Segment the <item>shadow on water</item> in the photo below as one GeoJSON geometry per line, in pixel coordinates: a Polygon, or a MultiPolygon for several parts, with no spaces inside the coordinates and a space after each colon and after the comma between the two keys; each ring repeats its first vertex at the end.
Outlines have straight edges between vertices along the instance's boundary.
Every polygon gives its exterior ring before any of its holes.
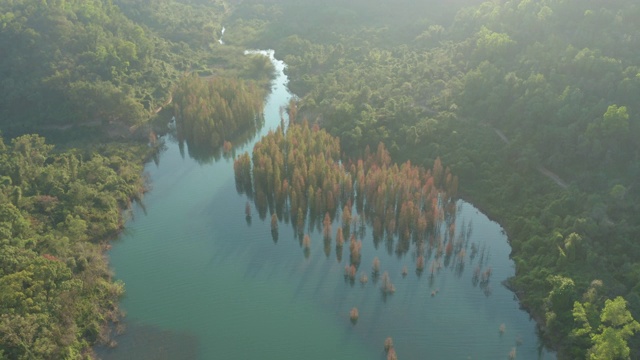
{"type": "Polygon", "coordinates": [[[197,359],[198,355],[198,340],[196,335],[186,332],[180,332],[165,330],[155,326],[133,323],[128,323],[126,333],[115,338],[118,344],[116,348],[99,347],[95,349],[99,358],[103,360],[123,360],[127,359],[146,360],[168,360],[179,359],[186,360],[197,359]]]}

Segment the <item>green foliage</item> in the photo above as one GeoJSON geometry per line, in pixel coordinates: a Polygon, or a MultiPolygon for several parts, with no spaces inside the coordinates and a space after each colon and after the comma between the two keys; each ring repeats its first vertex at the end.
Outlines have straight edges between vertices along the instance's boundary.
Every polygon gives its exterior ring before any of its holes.
{"type": "Polygon", "coordinates": [[[52,146],[45,143],[44,138],[33,135],[25,135],[11,141],[11,145],[0,148],[0,173],[7,175],[0,188],[0,353],[10,359],[85,358],[90,345],[108,339],[106,321],[118,321],[117,301],[123,293],[122,284],[113,283],[103,254],[104,242],[123,227],[120,211],[142,190],[141,168],[115,155],[107,156],[95,155],[85,158],[71,152],[54,153],[52,146]]]}
{"type": "Polygon", "coordinates": [[[79,127],[94,129],[101,127],[113,138],[114,133],[128,135],[128,130],[138,127],[171,101],[172,84],[180,78],[182,73],[193,71],[207,76],[225,71],[230,75],[259,80],[260,85],[266,85],[272,72],[267,59],[244,56],[244,47],[222,45],[218,43],[222,27],[221,22],[230,11],[229,5],[222,1],[163,1],[119,0],[57,1],[18,0],[0,2],[0,47],[3,51],[0,59],[0,124],[6,133],[21,134],[35,130],[57,132],[79,127]]]}
{"type": "MultiPolygon", "coordinates": [[[[245,1],[236,15],[260,23],[264,41],[272,45],[287,64],[291,90],[301,97],[298,111],[340,139],[343,151],[354,157],[383,140],[394,159],[429,165],[439,156],[460,176],[462,195],[476,203],[505,226],[512,246],[517,276],[509,281],[521,300],[545,328],[548,341],[563,351],[559,357],[583,358],[587,355],[572,356],[569,344],[590,343],[592,339],[572,333],[583,326],[575,322],[571,313],[580,294],[589,291],[592,279],[602,279],[602,295],[626,297],[632,314],[640,314],[639,266],[640,248],[635,240],[640,232],[637,220],[640,209],[640,145],[639,70],[640,28],[636,19],[640,9],[633,1],[602,2],[575,0],[562,1],[464,2],[429,1],[418,3],[373,3],[361,1],[321,3],[282,0],[262,6],[266,14],[260,15],[258,1],[245,1]],[[545,178],[554,172],[570,182],[568,190],[545,178]]],[[[583,306],[590,319],[604,308],[602,301],[596,307],[583,306]]]]}
{"type": "MultiPolygon", "coordinates": [[[[342,150],[354,157],[384,141],[394,159],[427,166],[440,156],[462,180],[461,192],[501,222],[509,234],[517,273],[510,283],[523,302],[546,327],[548,338],[563,351],[559,357],[582,358],[588,356],[627,356],[623,344],[636,329],[624,333],[601,327],[600,313],[605,308],[604,297],[625,297],[631,314],[640,315],[640,247],[637,243],[640,190],[640,115],[639,6],[631,0],[604,2],[591,0],[484,2],[478,0],[369,2],[364,0],[319,2],[284,0],[266,3],[258,0],[235,2],[188,0],[120,0],[62,1],[17,0],[0,2],[0,123],[5,131],[20,132],[35,123],[53,130],[75,124],[90,126],[136,126],[168,101],[173,84],[185,73],[256,79],[266,86],[270,69],[263,58],[243,56],[243,45],[271,47],[287,62],[291,89],[301,97],[299,112],[341,139],[342,150]],[[542,169],[552,170],[571,183],[567,191],[541,175],[542,169]],[[224,46],[218,43],[223,22],[227,28],[224,46]],[[598,291],[591,280],[601,280],[598,291]]],[[[128,202],[138,174],[119,156],[55,154],[39,138],[19,138],[9,146],[0,141],[0,237],[10,273],[37,280],[27,268],[39,254],[51,254],[69,266],[74,277],[84,274],[101,258],[74,244],[115,232],[121,224],[117,209],[128,202]],[[23,258],[24,268],[14,264],[12,258],[23,258]]],[[[68,338],[46,327],[51,318],[30,313],[19,318],[2,319],[3,335],[12,348],[0,347],[0,357],[32,357],[49,349],[66,349],[54,354],[80,354],[86,344],[68,338]]],[[[83,318],[83,329],[66,328],[92,339],[101,332],[91,304],[81,302],[71,319],[83,318]]],[[[204,103],[205,113],[190,132],[216,127],[213,107],[204,103]]],[[[290,201],[298,203],[311,188],[315,192],[308,200],[317,206],[319,184],[292,192],[290,201]]],[[[106,281],[90,281],[107,292],[119,292],[106,281]]],[[[184,104],[204,104],[195,96],[184,104]]],[[[194,86],[208,96],[207,86],[194,86]]],[[[280,170],[279,179],[292,175],[280,170]]],[[[217,144],[228,136],[217,135],[217,144]]]]}
{"type": "Polygon", "coordinates": [[[115,2],[128,17],[139,23],[145,24],[151,29],[162,37],[176,43],[182,42],[187,43],[192,47],[209,47],[215,45],[220,37],[222,28],[221,22],[228,11],[228,5],[223,1],[215,0],[206,2],[195,0],[161,0],[151,1],[129,0],[115,0],[115,2]]]}
{"type": "Polygon", "coordinates": [[[164,76],[175,77],[175,74],[160,73],[154,39],[141,28],[122,15],[119,8],[107,0],[75,1],[49,1],[21,0],[0,3],[0,13],[6,14],[2,21],[3,32],[0,36],[0,47],[6,49],[0,61],[0,88],[3,94],[0,104],[3,125],[18,128],[34,125],[73,124],[105,121],[116,121],[131,125],[145,119],[153,105],[165,101],[168,96],[167,88],[153,80],[164,76]],[[151,98],[144,94],[154,94],[151,98]]]}
{"type": "Polygon", "coordinates": [[[587,358],[592,360],[609,359],[630,359],[631,352],[627,340],[640,330],[640,324],[632,316],[627,307],[627,303],[621,296],[614,299],[607,299],[599,317],[593,317],[598,314],[594,304],[587,301],[583,304],[576,301],[574,305],[573,316],[578,326],[573,330],[572,335],[576,341],[573,350],[576,357],[587,358]]]}

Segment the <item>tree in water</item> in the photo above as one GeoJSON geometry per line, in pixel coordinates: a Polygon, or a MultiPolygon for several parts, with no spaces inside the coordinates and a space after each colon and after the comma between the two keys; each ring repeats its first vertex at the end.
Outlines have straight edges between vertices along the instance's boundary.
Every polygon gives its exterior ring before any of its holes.
{"type": "Polygon", "coordinates": [[[348,206],[346,204],[343,209],[342,218],[342,224],[343,228],[348,229],[349,229],[351,223],[351,219],[352,219],[350,210],[348,206]]]}
{"type": "Polygon", "coordinates": [[[380,272],[380,261],[378,257],[374,257],[373,261],[372,270],[373,274],[376,275],[380,272]]]}
{"type": "Polygon", "coordinates": [[[368,281],[368,276],[364,273],[362,273],[360,277],[360,281],[363,285],[367,283],[368,281]]]}
{"type": "Polygon", "coordinates": [[[356,276],[357,270],[355,266],[353,265],[345,265],[345,277],[352,281],[354,281],[356,276]]]}
{"type": "Polygon", "coordinates": [[[325,215],[323,222],[323,234],[326,239],[330,239],[331,235],[331,219],[328,212],[326,212],[325,215]]]}
{"type": "Polygon", "coordinates": [[[342,247],[344,243],[344,238],[342,228],[338,228],[337,230],[336,237],[336,247],[342,248],[342,247]]]}
{"type": "Polygon", "coordinates": [[[397,356],[396,352],[394,348],[392,348],[388,351],[387,356],[387,360],[397,360],[397,356]]]}
{"type": "Polygon", "coordinates": [[[384,294],[391,294],[395,292],[395,287],[391,281],[389,275],[387,271],[385,271],[382,276],[381,281],[381,289],[384,294]]]}
{"type": "MultiPolygon", "coordinates": [[[[236,78],[216,77],[210,80],[201,79],[196,73],[182,78],[177,84],[173,96],[174,113],[179,122],[178,127],[179,136],[185,139],[189,146],[189,153],[198,160],[208,160],[216,154],[224,143],[224,138],[233,138],[244,132],[255,133],[261,125],[258,121],[258,115],[262,113],[264,92],[257,84],[236,78]]],[[[224,145],[225,149],[231,145],[224,145]]]]}
{"type": "Polygon", "coordinates": [[[234,172],[235,176],[236,190],[241,194],[245,193],[251,198],[253,195],[252,181],[251,174],[251,160],[248,153],[244,153],[236,158],[234,161],[234,172]]]}
{"type": "Polygon", "coordinates": [[[424,257],[423,255],[419,255],[416,262],[416,270],[419,274],[420,273],[424,270],[425,262],[424,257]]]}
{"type": "Polygon", "coordinates": [[[223,146],[223,151],[227,154],[229,154],[231,152],[232,148],[232,143],[229,141],[224,141],[223,146]]]}
{"type": "Polygon", "coordinates": [[[350,260],[352,264],[356,265],[356,266],[360,264],[361,258],[362,241],[361,240],[357,240],[356,241],[355,236],[352,235],[350,241],[350,260]]]}
{"type": "Polygon", "coordinates": [[[393,340],[391,337],[387,337],[384,342],[384,346],[385,352],[389,353],[389,350],[393,348],[393,340]]]}
{"type": "Polygon", "coordinates": [[[357,308],[358,307],[355,307],[351,309],[350,314],[350,319],[353,324],[355,324],[358,320],[359,316],[359,312],[357,308]]]}

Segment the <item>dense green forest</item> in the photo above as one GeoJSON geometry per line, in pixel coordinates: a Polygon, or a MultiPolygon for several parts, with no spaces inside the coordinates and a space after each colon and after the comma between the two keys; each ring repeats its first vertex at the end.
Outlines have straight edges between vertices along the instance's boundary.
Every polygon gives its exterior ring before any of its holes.
{"type": "Polygon", "coordinates": [[[164,105],[170,102],[173,84],[186,72],[210,75],[223,72],[228,76],[262,78],[263,84],[270,74],[264,72],[264,60],[242,54],[245,49],[235,46],[221,46],[218,42],[221,26],[219,22],[227,5],[223,2],[171,1],[111,1],[107,0],[73,1],[51,1],[18,0],[0,2],[0,48],[2,52],[0,59],[0,123],[5,134],[16,135],[31,131],[64,130],[75,125],[121,132],[146,121],[164,105]]]}
{"type": "Polygon", "coordinates": [[[540,324],[547,340],[567,358],[625,358],[626,340],[634,331],[608,332],[603,309],[608,300],[622,296],[635,318],[640,318],[638,223],[640,164],[639,122],[640,74],[636,59],[640,58],[640,6],[630,0],[609,2],[568,0],[487,2],[447,2],[439,1],[390,3],[354,1],[304,2],[281,1],[267,4],[245,1],[238,15],[240,24],[258,24],[262,32],[251,41],[272,46],[288,65],[291,90],[301,97],[298,111],[342,139],[343,149],[353,156],[381,141],[387,144],[394,159],[429,165],[439,155],[461,179],[460,192],[501,222],[509,233],[517,275],[508,283],[540,324]],[[607,353],[598,353],[606,333],[620,342],[607,353]]]}
{"type": "Polygon", "coordinates": [[[111,340],[111,332],[117,331],[117,327],[112,327],[106,322],[119,322],[118,302],[124,291],[124,283],[112,281],[106,258],[102,255],[110,240],[123,226],[121,209],[129,206],[131,199],[137,197],[143,190],[141,167],[135,159],[139,154],[111,149],[100,155],[87,151],[54,152],[53,146],[45,143],[44,138],[34,135],[24,135],[6,144],[0,139],[0,244],[0,359],[71,359],[86,358],[92,353],[91,345],[97,342],[108,344],[111,340]]]}
{"type": "Polygon", "coordinates": [[[26,127],[32,124],[74,124],[79,122],[108,121],[122,122],[129,125],[142,121],[151,109],[168,98],[170,79],[176,77],[175,69],[166,67],[155,54],[165,45],[147,35],[140,26],[127,19],[112,2],[96,0],[92,1],[26,1],[3,1],[0,5],[2,35],[0,39],[0,47],[4,50],[0,64],[2,97],[0,107],[3,127],[26,127]]]}
{"type": "MultiPolygon", "coordinates": [[[[255,114],[261,112],[264,90],[271,76],[270,62],[262,56],[244,54],[244,47],[219,44],[220,20],[227,14],[228,6],[225,2],[73,0],[62,1],[17,0],[0,2],[0,136],[0,183],[0,359],[72,359],[93,357],[92,346],[100,343],[113,347],[112,334],[123,330],[118,303],[124,291],[124,284],[113,281],[104,252],[124,225],[123,212],[144,189],[141,164],[155,147],[146,147],[147,138],[155,145],[156,136],[149,123],[162,109],[172,105],[174,91],[181,96],[179,80],[198,82],[198,75],[212,77],[210,91],[224,97],[224,128],[215,129],[235,136],[248,121],[259,127],[255,114]],[[55,148],[38,135],[24,135],[32,132],[46,134],[60,144],[55,148]]],[[[178,101],[175,111],[187,113],[190,103],[178,101]]],[[[199,103],[207,96],[199,93],[190,95],[190,101],[199,103]]],[[[159,128],[167,129],[165,115],[159,128]]]]}
{"type": "MultiPolygon", "coordinates": [[[[246,47],[272,48],[287,64],[291,90],[300,97],[298,112],[340,139],[345,159],[363,156],[366,148],[385,143],[393,160],[430,167],[439,156],[460,179],[460,193],[500,222],[509,233],[517,275],[508,284],[539,323],[548,342],[560,351],[560,358],[637,358],[640,341],[635,335],[640,312],[640,247],[636,244],[640,231],[640,107],[640,25],[640,5],[631,0],[451,1],[312,1],[96,0],[13,0],[0,2],[0,126],[5,136],[83,128],[100,129],[99,134],[128,136],[169,103],[178,80],[191,73],[259,80],[262,87],[269,77],[264,60],[242,54],[246,47]],[[224,23],[225,45],[218,43],[224,23]]],[[[101,148],[67,153],[52,151],[41,138],[26,136],[0,147],[2,173],[2,270],[1,350],[7,358],[79,358],[98,337],[122,287],[111,282],[99,250],[103,238],[112,235],[122,224],[119,211],[140,188],[135,156],[110,154],[101,148]]]]}

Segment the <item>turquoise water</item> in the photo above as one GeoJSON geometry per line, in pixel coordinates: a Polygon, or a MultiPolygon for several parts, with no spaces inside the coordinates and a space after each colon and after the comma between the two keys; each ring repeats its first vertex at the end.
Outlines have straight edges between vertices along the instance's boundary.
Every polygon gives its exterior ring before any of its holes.
{"type": "MultiPolygon", "coordinates": [[[[127,331],[117,339],[119,347],[99,354],[107,359],[386,359],[383,346],[386,337],[392,336],[399,359],[507,359],[512,348],[516,348],[518,359],[552,359],[556,356],[540,348],[533,321],[518,306],[513,294],[500,283],[515,273],[507,240],[501,228],[468,203],[458,203],[458,224],[473,222],[469,241],[484,250],[484,268],[490,266],[493,272],[487,288],[472,284],[473,272],[481,257],[480,251],[472,263],[468,254],[465,267],[445,267],[430,277],[428,266],[420,276],[415,271],[415,248],[402,257],[388,251],[383,241],[376,249],[370,230],[364,235],[361,271],[369,272],[374,256],[379,257],[382,271],[388,271],[397,291],[386,298],[371,278],[365,285],[344,280],[344,267],[349,258],[346,245],[342,261],[338,263],[334,243],[326,254],[321,232],[311,232],[312,244],[307,258],[292,228],[281,223],[277,242],[272,239],[269,220],[261,221],[255,214],[250,223],[245,219],[246,197],[236,193],[232,160],[203,164],[182,155],[176,142],[168,138],[158,164],[149,164],[146,169],[153,187],[144,200],[145,210],[136,206],[124,233],[110,251],[111,264],[117,278],[126,282],[126,295],[121,305],[127,314],[127,331]],[[360,316],[355,325],[350,322],[349,310],[358,307],[360,316]],[[405,278],[401,275],[403,265],[410,270],[405,278]]],[[[289,99],[282,63],[273,59],[279,74],[265,108],[265,125],[261,134],[280,123],[280,109],[289,99]]],[[[236,152],[248,151],[254,146],[251,142],[236,152]]]]}

